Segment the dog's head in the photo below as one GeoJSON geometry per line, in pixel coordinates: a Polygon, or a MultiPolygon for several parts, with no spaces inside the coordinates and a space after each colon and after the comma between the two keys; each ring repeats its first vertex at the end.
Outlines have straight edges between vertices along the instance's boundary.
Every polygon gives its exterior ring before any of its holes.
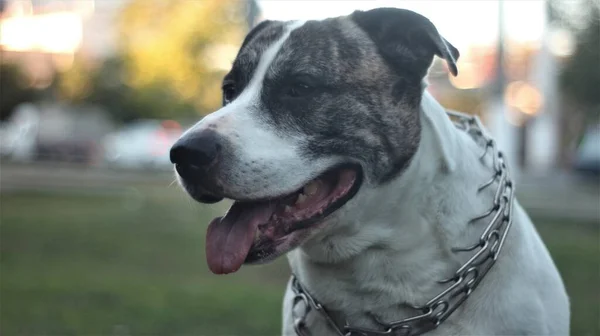
{"type": "Polygon", "coordinates": [[[207,257],[210,269],[216,273],[234,272],[243,264],[270,260],[298,246],[327,225],[362,188],[375,188],[401,174],[417,150],[420,138],[419,107],[423,91],[423,80],[435,54],[445,59],[451,72],[456,75],[457,50],[441,37],[432,23],[423,16],[407,10],[383,8],[320,21],[296,22],[263,21],[247,35],[229,73],[223,79],[223,107],[203,119],[185,133],[171,149],[171,156],[182,185],[193,198],[200,202],[211,203],[227,198],[236,201],[225,216],[212,221],[207,232],[207,257]]]}

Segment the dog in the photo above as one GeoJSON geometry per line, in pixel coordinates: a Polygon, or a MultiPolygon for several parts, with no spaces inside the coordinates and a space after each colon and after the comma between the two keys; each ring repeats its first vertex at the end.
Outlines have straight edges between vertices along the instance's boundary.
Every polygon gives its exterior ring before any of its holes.
{"type": "MultiPolygon", "coordinates": [[[[514,198],[507,199],[511,223],[496,261],[475,289],[467,279],[454,279],[454,283],[464,281],[464,303],[431,301],[453,282],[441,281],[454,275],[476,250],[455,250],[476,244],[491,219],[483,216],[493,206],[496,190],[502,189],[499,178],[491,180],[485,189],[481,186],[495,174],[493,151],[454,125],[443,107],[427,92],[425,79],[435,55],[443,59],[452,75],[457,75],[458,50],[442,37],[427,18],[405,9],[381,8],[319,21],[263,21],[247,34],[228,74],[223,79],[223,107],[200,120],[182,135],[169,151],[179,182],[191,197],[200,203],[214,203],[226,198],[235,201],[224,216],[214,219],[207,228],[206,255],[209,269],[216,274],[233,273],[245,264],[265,263],[286,254],[294,277],[290,280],[283,301],[283,335],[401,335],[426,333],[430,335],[567,335],[569,331],[569,300],[556,266],[525,211],[514,198]],[[453,311],[426,328],[411,328],[411,316],[436,316],[438,308],[446,312],[453,311]],[[406,325],[400,327],[392,322],[405,319],[406,325]]],[[[483,273],[478,267],[467,272],[483,273]]]]}

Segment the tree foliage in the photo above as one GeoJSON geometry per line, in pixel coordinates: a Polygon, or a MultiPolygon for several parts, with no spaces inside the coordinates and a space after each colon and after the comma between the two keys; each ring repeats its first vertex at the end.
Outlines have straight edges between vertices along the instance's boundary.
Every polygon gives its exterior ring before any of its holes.
{"type": "Polygon", "coordinates": [[[590,117],[597,119],[600,114],[600,37],[600,6],[595,0],[584,0],[579,3],[579,15],[569,15],[565,12],[561,12],[559,6],[555,6],[554,11],[553,19],[560,22],[574,33],[575,39],[575,49],[573,54],[565,63],[560,76],[560,83],[562,91],[570,97],[572,101],[576,102],[589,112],[590,117]]]}
{"type": "Polygon", "coordinates": [[[126,76],[125,81],[134,88],[144,90],[164,86],[175,98],[193,106],[201,113],[211,112],[221,104],[220,81],[225,72],[215,62],[215,57],[232,58],[222,61],[231,62],[234,55],[227,53],[240,43],[245,33],[245,2],[238,0],[167,1],[153,0],[133,0],[124,11],[119,23],[122,49],[125,57],[126,76]]]}
{"type": "Polygon", "coordinates": [[[132,0],[126,5],[117,21],[117,31],[118,41],[117,54],[98,65],[87,63],[83,57],[77,57],[72,68],[60,76],[57,85],[60,98],[75,103],[89,103],[102,106],[117,120],[125,121],[138,118],[193,118],[213,111],[219,107],[221,102],[220,83],[226,69],[217,63],[231,63],[236,49],[242,40],[247,28],[245,24],[245,2],[240,0],[132,0]]]}
{"type": "Polygon", "coordinates": [[[16,106],[24,102],[32,101],[38,97],[39,93],[27,84],[27,77],[17,65],[10,63],[2,63],[0,66],[0,120],[4,120],[9,117],[9,116],[16,106]]]}
{"type": "Polygon", "coordinates": [[[128,121],[141,118],[182,118],[195,114],[194,108],[176,97],[170,90],[163,85],[155,84],[148,85],[142,88],[136,88],[129,85],[122,79],[126,74],[124,60],[120,57],[112,57],[103,61],[99,67],[93,67],[79,58],[69,71],[61,75],[58,84],[59,99],[68,101],[73,104],[88,104],[100,106],[110,113],[116,121],[128,121]]]}

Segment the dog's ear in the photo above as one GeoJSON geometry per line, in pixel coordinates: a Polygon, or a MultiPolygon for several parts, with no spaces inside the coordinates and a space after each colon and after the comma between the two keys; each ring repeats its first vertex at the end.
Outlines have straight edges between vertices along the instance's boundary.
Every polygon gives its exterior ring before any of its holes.
{"type": "Polygon", "coordinates": [[[404,72],[413,72],[422,78],[426,75],[427,71],[433,60],[433,56],[437,55],[445,60],[451,73],[456,76],[458,72],[456,62],[459,56],[459,51],[441,36],[432,22],[425,17],[412,11],[395,8],[380,8],[367,11],[356,11],[351,15],[351,19],[368,34],[375,43],[384,59],[396,70],[404,72]]]}

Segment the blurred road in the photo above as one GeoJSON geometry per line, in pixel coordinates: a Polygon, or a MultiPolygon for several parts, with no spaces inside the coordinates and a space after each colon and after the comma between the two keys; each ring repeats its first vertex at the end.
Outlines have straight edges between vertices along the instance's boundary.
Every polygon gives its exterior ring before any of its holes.
{"type": "Polygon", "coordinates": [[[600,180],[596,179],[585,178],[581,176],[568,173],[556,173],[540,176],[526,174],[520,176],[516,184],[516,189],[518,200],[529,213],[534,217],[540,217],[562,219],[573,219],[591,221],[600,224],[600,180]]]}
{"type": "MultiPolygon", "coordinates": [[[[174,179],[173,173],[169,171],[145,171],[123,170],[100,168],[89,168],[78,166],[59,164],[44,164],[28,165],[0,164],[0,192],[4,193],[19,190],[49,190],[59,189],[64,191],[73,190],[88,192],[117,192],[129,189],[132,185],[149,184],[167,187],[173,183],[174,179]]],[[[522,175],[517,182],[517,196],[522,205],[534,216],[555,219],[572,219],[592,221],[600,224],[600,185],[598,180],[591,180],[569,174],[553,174],[541,176],[522,175]]]]}
{"type": "Polygon", "coordinates": [[[60,189],[66,191],[73,189],[78,191],[101,192],[119,191],[128,189],[132,186],[143,184],[155,185],[167,187],[173,183],[175,179],[174,173],[169,171],[116,169],[97,167],[86,167],[69,164],[42,164],[26,165],[1,163],[0,168],[0,192],[8,192],[20,190],[53,190],[60,189]]]}

